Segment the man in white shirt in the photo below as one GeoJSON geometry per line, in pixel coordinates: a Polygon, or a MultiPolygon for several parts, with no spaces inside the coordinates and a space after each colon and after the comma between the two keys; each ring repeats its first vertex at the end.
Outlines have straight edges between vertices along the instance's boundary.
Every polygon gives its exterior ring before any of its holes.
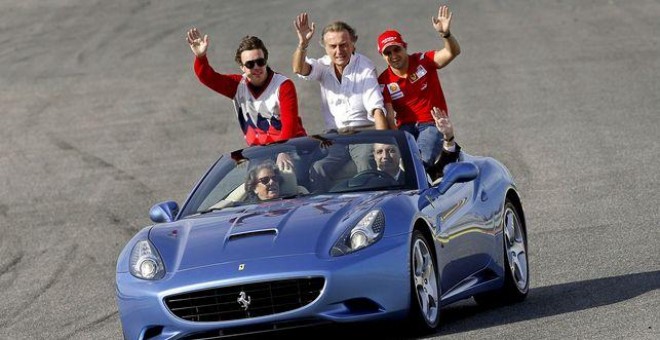
{"type": "Polygon", "coordinates": [[[293,55],[292,66],[294,72],[306,80],[315,80],[320,83],[322,99],[321,109],[324,116],[326,130],[350,128],[362,129],[367,128],[386,129],[390,128],[384,107],[382,94],[378,82],[375,67],[372,61],[365,56],[355,52],[355,44],[357,37],[354,29],[346,23],[339,21],[331,23],[325,27],[322,33],[321,42],[326,52],[325,56],[319,59],[315,59],[306,57],[306,52],[315,29],[314,23],[309,25],[307,13],[302,13],[296,18],[295,25],[299,40],[299,44],[293,55]]]}
{"type": "MultiPolygon", "coordinates": [[[[355,52],[355,44],[357,37],[354,29],[346,23],[339,21],[331,23],[323,29],[321,39],[326,55],[320,59],[306,58],[306,52],[315,29],[314,22],[310,26],[307,13],[300,13],[294,22],[298,37],[299,43],[292,57],[292,70],[305,80],[314,80],[320,83],[322,103],[321,110],[324,117],[326,132],[347,132],[365,129],[386,129],[395,127],[393,118],[388,117],[384,108],[382,93],[380,89],[374,64],[365,56],[355,52]]],[[[358,172],[374,168],[372,150],[367,144],[345,150],[331,149],[333,152],[313,166],[312,181],[314,176],[329,177],[344,166],[349,154],[355,163],[358,172]]]]}

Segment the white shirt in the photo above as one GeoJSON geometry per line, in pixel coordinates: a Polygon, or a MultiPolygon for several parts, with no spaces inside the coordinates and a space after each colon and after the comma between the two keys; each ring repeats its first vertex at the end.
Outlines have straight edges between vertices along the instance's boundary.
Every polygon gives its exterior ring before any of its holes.
{"type": "Polygon", "coordinates": [[[321,90],[321,110],[324,117],[326,129],[334,129],[348,127],[374,126],[373,110],[378,108],[385,112],[382,94],[378,83],[375,66],[372,61],[363,55],[356,53],[351,56],[349,63],[344,69],[341,82],[337,78],[329,56],[325,56],[320,59],[306,58],[306,62],[311,66],[311,73],[307,76],[298,75],[303,79],[319,81],[321,90]]]}

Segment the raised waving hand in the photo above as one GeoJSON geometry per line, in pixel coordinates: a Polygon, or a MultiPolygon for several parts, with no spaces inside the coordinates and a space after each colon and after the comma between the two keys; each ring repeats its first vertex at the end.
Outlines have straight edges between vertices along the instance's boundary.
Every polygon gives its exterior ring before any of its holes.
{"type": "Polygon", "coordinates": [[[203,35],[203,39],[201,34],[197,28],[191,28],[187,33],[187,41],[190,47],[193,52],[197,57],[201,57],[205,55],[208,47],[209,41],[208,35],[203,35]]]}
{"type": "Polygon", "coordinates": [[[449,141],[453,140],[454,134],[453,125],[450,120],[446,112],[446,111],[440,109],[435,106],[431,111],[433,117],[435,122],[436,128],[444,135],[444,140],[449,141]]]}
{"type": "Polygon", "coordinates": [[[436,31],[443,35],[447,35],[450,31],[450,26],[452,14],[449,10],[448,6],[444,5],[439,8],[437,17],[432,17],[432,22],[434,27],[436,31]]]}
{"type": "Polygon", "coordinates": [[[314,33],[315,29],[315,25],[312,21],[311,26],[310,25],[307,13],[302,13],[297,16],[295,22],[294,20],[294,24],[299,40],[299,45],[303,47],[307,47],[314,33]]]}

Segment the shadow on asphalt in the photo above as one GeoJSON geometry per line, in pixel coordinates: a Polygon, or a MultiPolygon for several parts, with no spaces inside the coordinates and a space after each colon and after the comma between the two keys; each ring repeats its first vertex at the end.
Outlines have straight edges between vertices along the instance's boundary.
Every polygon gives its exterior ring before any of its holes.
{"type": "Polygon", "coordinates": [[[490,308],[480,306],[475,303],[459,305],[455,307],[449,306],[443,310],[443,322],[436,335],[446,335],[522,321],[569,313],[616,303],[631,299],[660,288],[660,271],[653,271],[640,273],[567,283],[531,289],[527,298],[523,303],[506,306],[490,308]]]}

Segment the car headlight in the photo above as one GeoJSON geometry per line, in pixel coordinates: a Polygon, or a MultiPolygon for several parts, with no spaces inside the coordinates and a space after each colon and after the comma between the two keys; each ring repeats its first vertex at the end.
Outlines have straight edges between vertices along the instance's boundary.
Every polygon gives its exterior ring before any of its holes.
{"type": "Polygon", "coordinates": [[[383,212],[376,209],[369,212],[351,228],[346,231],[339,239],[332,248],[331,253],[332,256],[339,256],[351,253],[368,246],[379,240],[383,234],[385,223],[383,212]]]}
{"type": "Polygon", "coordinates": [[[131,252],[129,267],[131,274],[138,278],[149,280],[156,280],[162,278],[165,273],[165,269],[160,257],[154,246],[147,240],[143,240],[136,243],[131,252]]]}

